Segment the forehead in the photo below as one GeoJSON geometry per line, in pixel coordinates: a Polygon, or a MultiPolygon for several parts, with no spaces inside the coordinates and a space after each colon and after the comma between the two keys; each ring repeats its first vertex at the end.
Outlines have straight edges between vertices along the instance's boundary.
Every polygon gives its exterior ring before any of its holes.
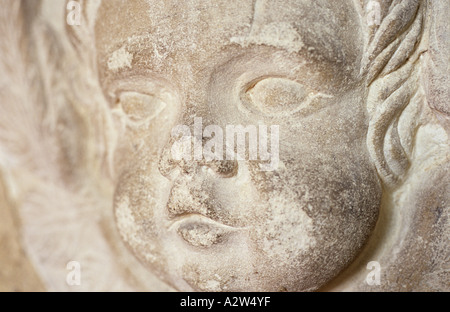
{"type": "Polygon", "coordinates": [[[137,66],[153,70],[177,64],[206,64],[213,64],[215,58],[222,53],[225,47],[245,48],[252,45],[270,46],[278,49],[314,57],[319,60],[326,61],[334,66],[354,67],[361,54],[362,42],[360,32],[359,19],[352,0],[333,1],[329,0],[243,0],[236,1],[224,0],[207,1],[201,0],[136,0],[132,1],[114,0],[102,1],[97,13],[96,26],[96,43],[99,60],[105,64],[112,57],[124,60],[116,66],[130,66],[127,57],[137,66]]]}
{"type": "Polygon", "coordinates": [[[153,1],[138,0],[132,1],[109,0],[103,1],[98,11],[96,27],[97,37],[97,45],[103,51],[111,52],[124,44],[129,44],[131,49],[144,49],[150,47],[158,50],[162,53],[167,52],[161,50],[181,50],[185,52],[193,51],[197,48],[202,49],[215,44],[225,44],[227,36],[249,29],[252,16],[252,1],[225,1],[221,0],[209,1],[188,0],[178,1],[171,0],[153,1]]]}

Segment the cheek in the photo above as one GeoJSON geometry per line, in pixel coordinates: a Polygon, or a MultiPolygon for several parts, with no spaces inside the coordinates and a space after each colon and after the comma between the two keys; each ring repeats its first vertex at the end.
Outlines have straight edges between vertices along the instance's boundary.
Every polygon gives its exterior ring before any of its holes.
{"type": "Polygon", "coordinates": [[[368,238],[376,223],[380,204],[381,188],[374,170],[366,158],[352,155],[342,159],[338,162],[332,157],[327,158],[318,156],[306,161],[285,161],[285,169],[276,172],[264,173],[255,170],[252,175],[255,185],[260,193],[267,198],[266,206],[260,212],[252,238],[258,259],[257,263],[263,267],[267,279],[277,279],[280,275],[272,267],[283,267],[284,284],[287,289],[314,289],[330,280],[355,258],[368,238]]]}
{"type": "Polygon", "coordinates": [[[137,168],[132,168],[120,176],[114,195],[114,211],[117,227],[122,238],[131,251],[144,263],[157,270],[154,272],[158,274],[167,266],[164,254],[164,247],[165,239],[164,235],[165,219],[165,212],[164,203],[166,202],[170,188],[167,181],[155,174],[157,169],[155,165],[151,164],[143,164],[140,168],[148,168],[145,171],[137,168]]]}

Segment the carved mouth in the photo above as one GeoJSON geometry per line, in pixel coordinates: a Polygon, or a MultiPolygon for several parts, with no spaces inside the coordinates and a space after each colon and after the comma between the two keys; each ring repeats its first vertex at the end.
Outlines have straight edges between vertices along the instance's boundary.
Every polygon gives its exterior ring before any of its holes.
{"type": "Polygon", "coordinates": [[[168,230],[176,231],[181,238],[189,244],[195,247],[207,248],[225,241],[234,233],[236,233],[243,229],[228,226],[218,222],[199,214],[190,214],[177,217],[170,225],[168,230]]]}

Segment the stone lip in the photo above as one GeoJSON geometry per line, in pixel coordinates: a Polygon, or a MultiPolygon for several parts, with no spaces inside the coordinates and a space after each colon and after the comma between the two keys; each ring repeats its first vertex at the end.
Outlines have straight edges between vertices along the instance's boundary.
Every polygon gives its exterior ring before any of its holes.
{"type": "Polygon", "coordinates": [[[175,231],[189,244],[195,247],[211,247],[214,245],[224,242],[231,235],[244,229],[240,228],[237,228],[225,225],[199,214],[189,214],[177,217],[169,224],[169,230],[175,231]]]}

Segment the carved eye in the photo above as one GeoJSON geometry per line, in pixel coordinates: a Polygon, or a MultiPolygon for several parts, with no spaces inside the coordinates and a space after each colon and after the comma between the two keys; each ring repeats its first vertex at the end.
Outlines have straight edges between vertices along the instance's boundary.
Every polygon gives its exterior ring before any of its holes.
{"type": "Polygon", "coordinates": [[[121,92],[118,97],[118,101],[120,104],[123,111],[133,122],[146,121],[150,120],[156,117],[163,111],[167,104],[157,96],[134,92],[128,92],[121,92]]]}
{"type": "Polygon", "coordinates": [[[273,116],[289,114],[296,112],[309,104],[310,101],[314,94],[311,90],[309,90],[304,86],[290,79],[278,78],[267,78],[259,81],[249,87],[246,92],[246,98],[250,105],[266,115],[273,116]]]}

